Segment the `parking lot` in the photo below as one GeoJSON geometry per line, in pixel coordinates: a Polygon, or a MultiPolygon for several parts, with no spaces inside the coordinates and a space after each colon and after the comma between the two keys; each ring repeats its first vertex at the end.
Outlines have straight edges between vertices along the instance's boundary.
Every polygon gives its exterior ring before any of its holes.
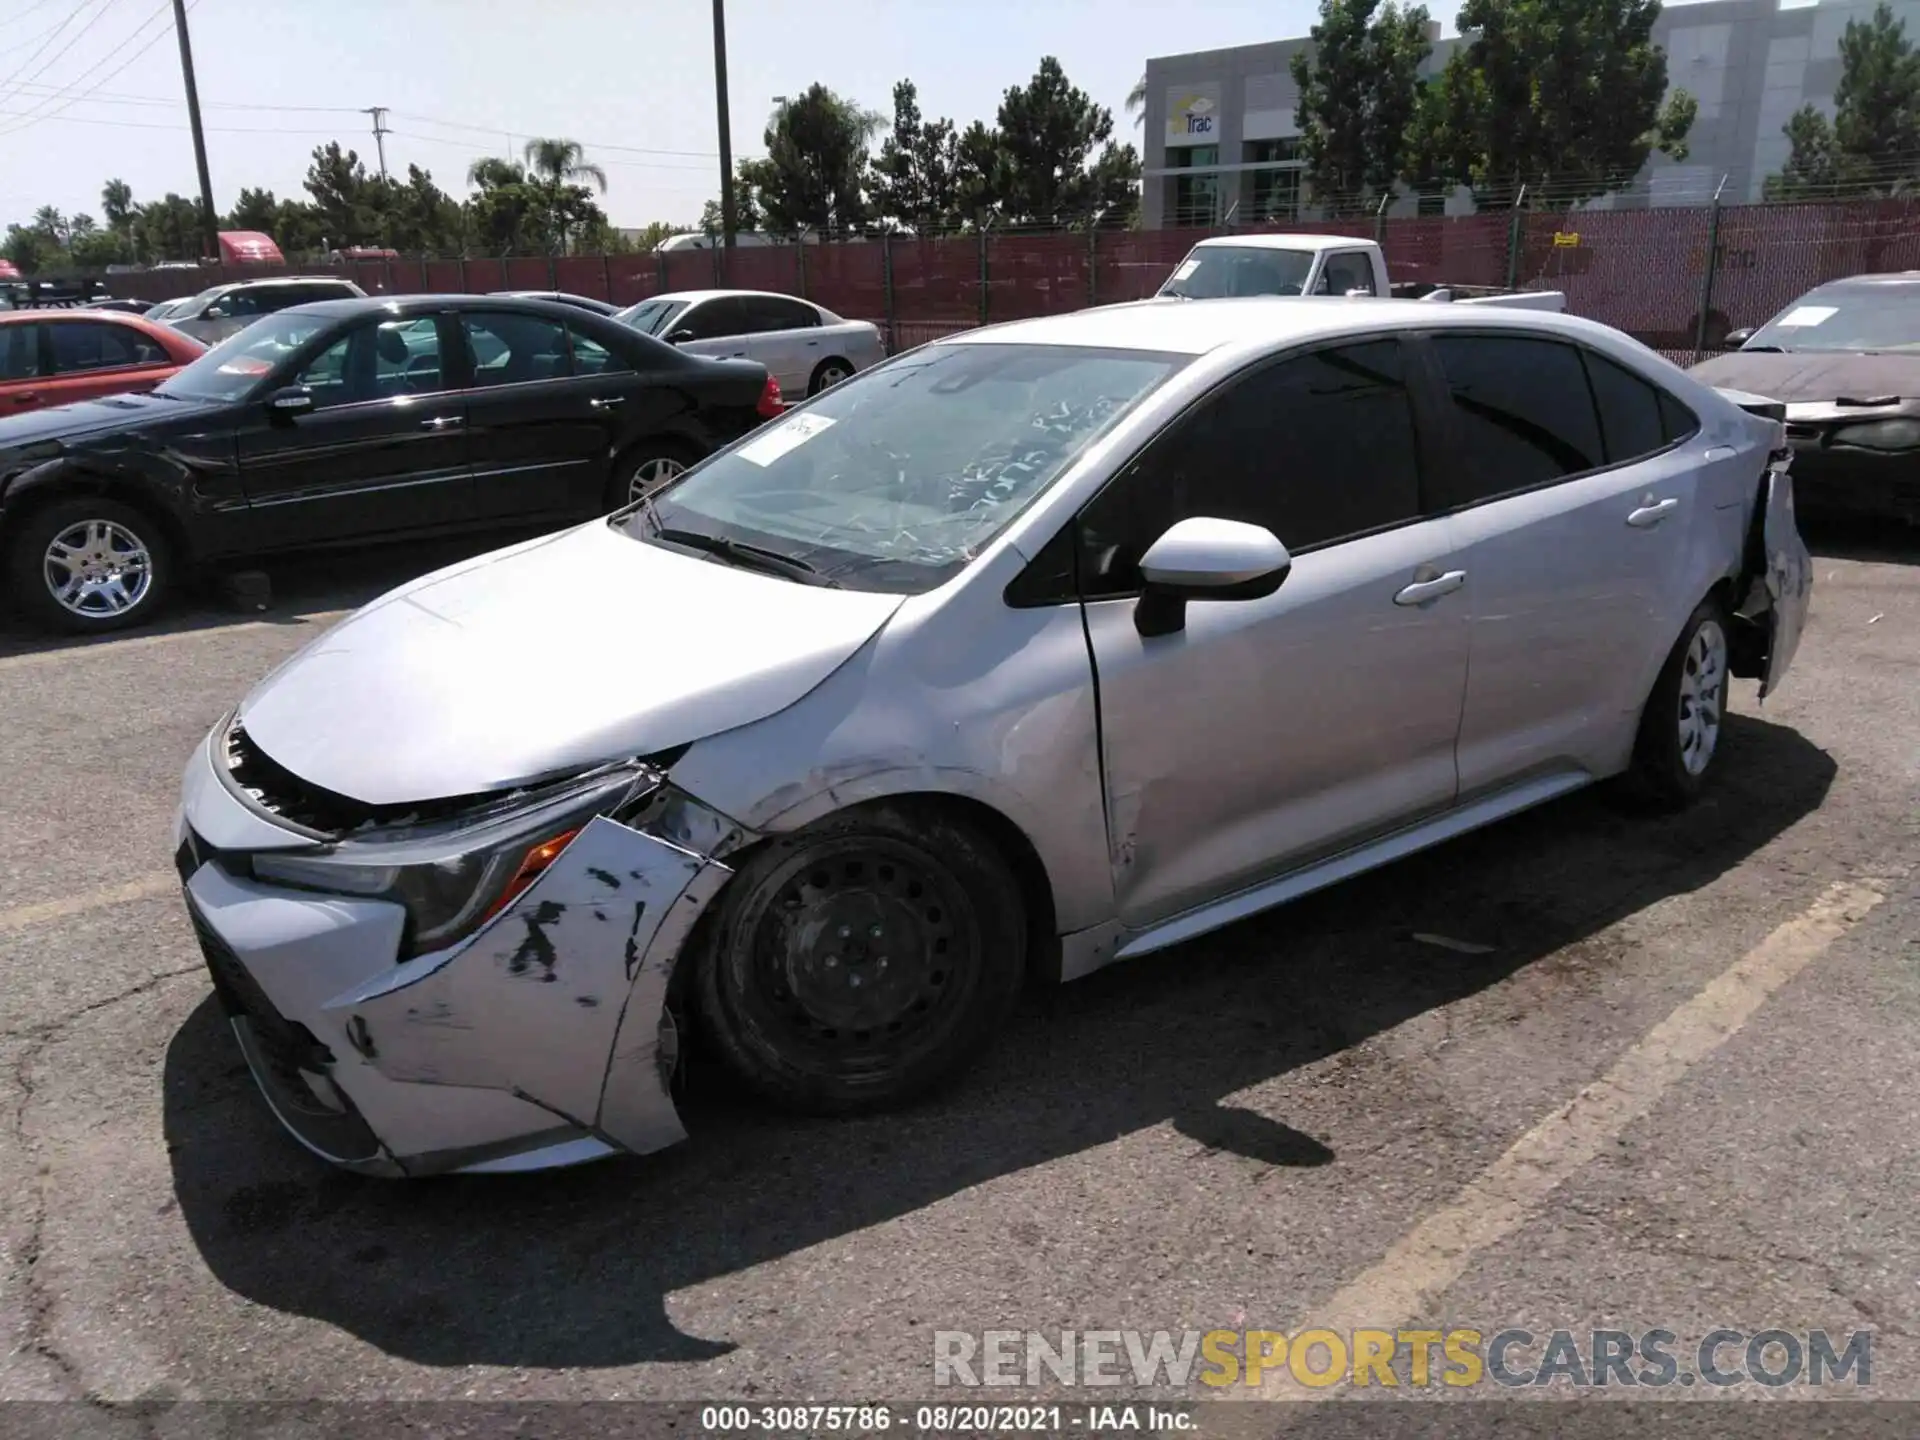
{"type": "Polygon", "coordinates": [[[414,1398],[925,1399],[933,1393],[933,1331],[1454,1326],[1676,1331],[1684,1346],[1713,1328],[1872,1331],[1872,1395],[1920,1399],[1920,1090],[1920,543],[1819,536],[1813,616],[1788,685],[1762,709],[1741,683],[1711,798],[1678,818],[1654,819],[1586,793],[1203,940],[1030,1000],[989,1060],[952,1093],[913,1112],[851,1123],[768,1116],[732,1097],[695,1058],[683,1103],[692,1141],[674,1152],[553,1175],[395,1184],[329,1172],[279,1131],[252,1089],[214,1001],[177,895],[167,839],[183,757],[233,699],[344,609],[460,550],[407,551],[277,570],[274,607],[254,616],[203,603],[148,633],[76,647],[0,630],[0,968],[7,986],[0,1068],[10,1140],[0,1150],[4,1396],[19,1398],[414,1398]]]}

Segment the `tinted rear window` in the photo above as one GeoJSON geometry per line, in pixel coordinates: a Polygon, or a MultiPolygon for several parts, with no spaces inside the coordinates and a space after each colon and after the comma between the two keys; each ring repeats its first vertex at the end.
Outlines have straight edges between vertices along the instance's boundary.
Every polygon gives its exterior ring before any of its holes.
{"type": "Polygon", "coordinates": [[[1453,400],[1461,446],[1457,461],[1437,488],[1440,507],[1449,508],[1540,485],[1597,468],[1606,462],[1599,422],[1578,350],[1558,341],[1516,336],[1438,335],[1432,341],[1453,400]]]}

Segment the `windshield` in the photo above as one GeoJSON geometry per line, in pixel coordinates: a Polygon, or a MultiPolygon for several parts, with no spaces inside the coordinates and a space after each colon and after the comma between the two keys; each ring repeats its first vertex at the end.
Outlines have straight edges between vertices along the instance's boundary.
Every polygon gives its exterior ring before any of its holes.
{"type": "Polygon", "coordinates": [[[1197,299],[1265,295],[1300,296],[1315,259],[1314,252],[1254,247],[1196,246],[1160,290],[1161,295],[1197,299]]]}
{"type": "Polygon", "coordinates": [[[244,398],[285,359],[289,358],[330,323],[323,317],[284,311],[257,321],[208,351],[158,387],[155,393],[182,399],[228,401],[244,398]]]}
{"type": "Polygon", "coordinates": [[[1188,360],[1183,356],[1089,348],[1003,344],[934,344],[862,373],[702,464],[656,497],[652,505],[617,517],[615,523],[637,538],[676,531],[756,547],[848,588],[920,594],[957,573],[1092,442],[1188,360]]]}
{"type": "Polygon", "coordinates": [[[1762,327],[1741,348],[1746,350],[1773,348],[1788,351],[1887,351],[1920,352],[1920,285],[1878,285],[1856,289],[1817,290],[1807,295],[1762,327]]]}
{"type": "Polygon", "coordinates": [[[641,302],[618,313],[616,319],[649,335],[661,335],[670,321],[685,309],[687,302],[681,301],[656,299],[641,302]]]}

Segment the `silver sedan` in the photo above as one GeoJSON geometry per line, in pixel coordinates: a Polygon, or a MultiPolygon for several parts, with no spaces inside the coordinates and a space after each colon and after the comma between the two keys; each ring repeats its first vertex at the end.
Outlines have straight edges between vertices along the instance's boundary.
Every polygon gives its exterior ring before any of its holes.
{"type": "Polygon", "coordinates": [[[721,358],[748,358],[764,365],[790,400],[814,395],[883,360],[887,351],[879,327],[865,321],[849,320],[807,300],[788,295],[742,290],[679,291],[658,295],[622,311],[616,318],[691,352],[721,358]]]}
{"type": "Polygon", "coordinates": [[[423,577],[363,609],[265,679],[191,756],[176,836],[188,907],[248,1064],[287,1129],[330,1161],[389,1176],[531,1168],[656,1149],[684,1138],[668,1086],[687,1026],[768,1101],[828,1114],[891,1106],[954,1076],[991,1039],[1024,982],[1076,980],[1605,779],[1680,806],[1712,781],[1731,675],[1776,687],[1794,655],[1811,574],[1796,528],[1779,406],[1706,387],[1618,332],[1560,315],[1381,301],[1256,299],[1114,307],[974,332],[908,353],[819,395],[626,511],[423,577]]]}

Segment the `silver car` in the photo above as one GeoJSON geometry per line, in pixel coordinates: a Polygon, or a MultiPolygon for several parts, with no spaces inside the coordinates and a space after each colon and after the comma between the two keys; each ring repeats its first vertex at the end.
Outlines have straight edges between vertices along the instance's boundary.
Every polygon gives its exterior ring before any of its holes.
{"type": "Polygon", "coordinates": [[[1176,943],[1610,776],[1676,805],[1699,792],[1720,753],[1729,674],[1781,682],[1807,610],[1811,566],[1796,529],[1778,406],[1706,387],[1618,332],[1565,316],[1379,300],[1252,299],[1121,306],[975,331],[905,354],[818,396],[623,512],[417,579],[347,619],[265,679],[190,758],[176,838],[189,909],[248,1064],[286,1127],[328,1160],[380,1175],[524,1169],[660,1148],[684,1138],[668,1087],[687,1023],[750,1088],[787,1107],[845,1113],[898,1103],[953,1075],[992,1037],[1023,982],[1072,979],[1176,943]]]}
{"type": "Polygon", "coordinates": [[[655,296],[621,312],[615,318],[693,353],[717,357],[752,359],[765,366],[788,397],[796,399],[816,394],[885,359],[885,343],[878,328],[869,322],[846,319],[811,302],[788,295],[741,290],[679,291],[655,296]]]}

